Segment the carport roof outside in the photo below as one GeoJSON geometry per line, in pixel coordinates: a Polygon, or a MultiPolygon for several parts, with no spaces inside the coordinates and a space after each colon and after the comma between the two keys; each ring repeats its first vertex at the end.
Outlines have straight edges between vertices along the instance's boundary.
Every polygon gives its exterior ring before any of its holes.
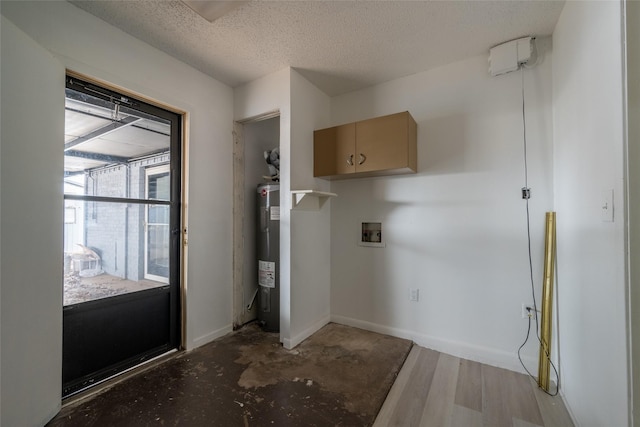
{"type": "Polygon", "coordinates": [[[115,164],[125,164],[132,160],[169,151],[170,145],[170,124],[167,120],[135,110],[117,102],[112,102],[78,92],[72,89],[66,89],[65,116],[65,159],[64,168],[66,177],[82,174],[86,171],[115,164]]]}

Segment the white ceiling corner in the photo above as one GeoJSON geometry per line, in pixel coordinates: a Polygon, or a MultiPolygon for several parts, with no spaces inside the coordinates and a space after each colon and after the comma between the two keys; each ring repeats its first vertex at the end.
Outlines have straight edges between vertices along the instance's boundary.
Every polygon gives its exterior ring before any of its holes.
{"type": "Polygon", "coordinates": [[[181,1],[83,1],[70,0],[73,4],[224,83],[234,87],[289,66],[296,68],[309,80],[329,95],[333,96],[420,72],[477,55],[488,54],[488,49],[502,42],[528,35],[541,36],[551,35],[565,1],[536,0],[460,1],[249,1],[209,23],[181,1]]]}

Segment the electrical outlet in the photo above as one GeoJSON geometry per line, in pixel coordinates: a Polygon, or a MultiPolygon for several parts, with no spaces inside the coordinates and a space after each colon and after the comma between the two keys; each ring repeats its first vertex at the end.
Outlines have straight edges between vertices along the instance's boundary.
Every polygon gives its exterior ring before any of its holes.
{"type": "Polygon", "coordinates": [[[521,303],[521,317],[524,319],[529,317],[533,317],[534,314],[532,304],[521,303]]]}
{"type": "Polygon", "coordinates": [[[410,288],[409,291],[409,297],[410,301],[419,301],[419,289],[414,288],[410,288]]]}

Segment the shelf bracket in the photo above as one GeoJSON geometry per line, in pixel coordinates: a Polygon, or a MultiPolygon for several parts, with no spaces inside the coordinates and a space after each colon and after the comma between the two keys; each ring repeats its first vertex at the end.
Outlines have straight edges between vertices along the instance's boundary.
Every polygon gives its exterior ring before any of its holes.
{"type": "Polygon", "coordinates": [[[292,210],[296,210],[317,211],[321,209],[327,200],[331,197],[335,197],[338,195],[334,193],[311,190],[294,190],[292,193],[292,210]]]}

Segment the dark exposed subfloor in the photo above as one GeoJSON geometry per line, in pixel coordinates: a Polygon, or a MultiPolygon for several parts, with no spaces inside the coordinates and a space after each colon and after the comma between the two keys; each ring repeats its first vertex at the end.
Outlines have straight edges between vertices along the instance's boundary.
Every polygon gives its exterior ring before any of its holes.
{"type": "Polygon", "coordinates": [[[292,350],[285,350],[279,342],[277,333],[264,333],[254,323],[198,349],[182,354],[160,365],[122,382],[88,400],[65,407],[48,426],[143,426],[160,425],[183,426],[366,426],[372,424],[412,345],[410,341],[331,323],[292,350]]]}

